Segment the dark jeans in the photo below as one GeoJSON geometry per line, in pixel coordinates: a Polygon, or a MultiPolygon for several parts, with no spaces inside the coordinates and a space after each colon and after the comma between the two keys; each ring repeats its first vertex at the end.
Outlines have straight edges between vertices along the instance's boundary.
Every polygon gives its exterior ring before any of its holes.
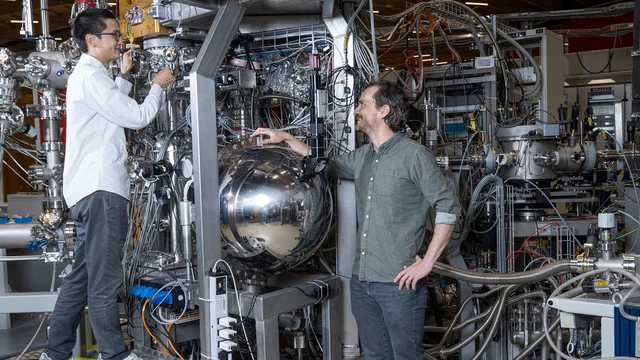
{"type": "Polygon", "coordinates": [[[76,330],[85,307],[88,303],[90,321],[103,359],[123,360],[129,353],[125,346],[119,320],[119,312],[117,304],[117,297],[123,284],[123,271],[122,267],[123,247],[128,229],[127,200],[116,194],[103,191],[97,191],[81,200],[69,210],[76,225],[77,235],[75,250],[75,260],[71,273],[63,280],[55,306],[50,326],[49,338],[45,347],[46,354],[53,360],[68,359],[76,342],[76,330]]]}
{"type": "Polygon", "coordinates": [[[366,360],[423,360],[423,354],[422,345],[426,303],[426,288],[419,283],[417,290],[411,291],[404,289],[398,291],[398,285],[393,283],[362,282],[355,275],[350,281],[352,306],[352,312],[357,322],[360,340],[366,360]]]}

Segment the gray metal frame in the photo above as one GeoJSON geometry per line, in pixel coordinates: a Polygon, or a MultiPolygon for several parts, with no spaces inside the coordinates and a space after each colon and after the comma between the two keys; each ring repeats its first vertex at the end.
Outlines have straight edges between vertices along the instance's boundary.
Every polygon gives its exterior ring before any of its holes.
{"type": "Polygon", "coordinates": [[[10,313],[21,313],[44,312],[52,312],[53,310],[58,296],[58,292],[27,292],[23,293],[7,293],[0,297],[0,308],[3,312],[10,313]]]}
{"type": "MultiPolygon", "coordinates": [[[[337,206],[337,273],[340,277],[343,291],[342,302],[342,355],[346,357],[355,357],[361,354],[356,320],[351,311],[350,280],[356,253],[355,240],[357,235],[356,214],[355,183],[349,180],[341,180],[337,186],[336,202],[337,206]]],[[[334,53],[338,53],[343,51],[344,38],[347,31],[347,24],[344,18],[333,10],[329,19],[323,14],[325,24],[334,40],[334,53]]],[[[348,113],[344,115],[345,122],[338,122],[337,132],[341,134],[343,126],[348,126],[355,130],[355,120],[351,106],[348,113]]],[[[347,45],[347,58],[343,60],[352,67],[354,65],[353,38],[349,37],[347,45]]],[[[347,135],[347,148],[352,151],[356,149],[356,135],[354,130],[347,135]]],[[[334,69],[343,65],[341,56],[334,56],[334,69]]],[[[354,84],[352,78],[346,78],[346,85],[353,89],[354,84]]],[[[345,89],[338,88],[336,96],[344,96],[341,92],[345,89]]],[[[325,0],[325,4],[331,2],[325,0]]]]}
{"type": "Polygon", "coordinates": [[[210,310],[209,294],[210,290],[209,282],[204,280],[208,271],[221,256],[220,218],[219,195],[219,182],[217,156],[217,142],[216,113],[210,109],[215,109],[215,87],[214,78],[223,61],[226,48],[230,45],[246,9],[240,0],[227,0],[219,9],[189,75],[189,85],[192,115],[192,131],[196,224],[197,260],[199,275],[199,287],[200,313],[201,354],[209,358],[213,355],[208,339],[212,336],[209,316],[210,310]]]}
{"type": "MultiPolygon", "coordinates": [[[[317,290],[318,286],[314,284],[303,282],[296,287],[291,287],[257,296],[253,308],[250,313],[253,294],[246,292],[240,293],[240,299],[243,315],[256,320],[256,328],[257,360],[263,360],[280,359],[278,327],[278,316],[286,314],[308,306],[316,304],[318,300],[305,295],[317,290]]],[[[341,298],[343,291],[341,287],[341,281],[339,277],[320,277],[316,276],[311,279],[327,283],[334,295],[322,301],[322,344],[324,360],[333,360],[342,359],[341,348],[340,316],[341,310],[341,298]]],[[[234,292],[230,290],[228,296],[228,313],[239,314],[238,306],[234,292]]]]}
{"type": "MultiPolygon", "coordinates": [[[[7,264],[4,262],[0,262],[0,296],[7,294],[9,290],[8,287],[8,279],[7,264]]],[[[0,330],[7,330],[11,328],[11,322],[9,313],[0,313],[0,330]]],[[[6,256],[6,249],[0,248],[0,256],[6,256]]],[[[1,310],[5,308],[0,306],[1,310]]]]}

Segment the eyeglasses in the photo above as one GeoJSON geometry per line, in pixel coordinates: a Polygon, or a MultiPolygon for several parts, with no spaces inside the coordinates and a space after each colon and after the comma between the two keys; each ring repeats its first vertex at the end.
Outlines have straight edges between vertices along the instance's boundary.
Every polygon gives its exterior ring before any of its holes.
{"type": "Polygon", "coordinates": [[[114,37],[116,41],[120,41],[122,38],[122,33],[118,30],[111,32],[94,33],[93,35],[99,36],[102,35],[107,35],[114,36],[114,37]]]}

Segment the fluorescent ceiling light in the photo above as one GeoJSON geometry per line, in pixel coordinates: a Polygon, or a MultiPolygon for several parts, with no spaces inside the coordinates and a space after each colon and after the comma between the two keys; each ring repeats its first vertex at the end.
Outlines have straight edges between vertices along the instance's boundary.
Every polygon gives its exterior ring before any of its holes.
{"type": "MultiPolygon", "coordinates": [[[[433,61],[434,59],[429,58],[428,59],[424,59],[421,61],[425,62],[428,61],[433,61]]],[[[435,60],[437,61],[439,59],[436,58],[435,60]]]]}
{"type": "Polygon", "coordinates": [[[442,61],[444,62],[436,62],[436,65],[443,65],[449,63],[446,61],[442,61]]]}
{"type": "Polygon", "coordinates": [[[116,6],[117,4],[114,2],[109,2],[108,5],[112,6],[116,6]]]}
{"type": "Polygon", "coordinates": [[[379,13],[379,11],[377,10],[373,10],[374,15],[375,14],[379,13]]]}
{"type": "Polygon", "coordinates": [[[63,39],[58,37],[53,39],[57,41],[62,41],[63,39]]]}
{"type": "Polygon", "coordinates": [[[472,5],[479,6],[488,6],[488,3],[474,2],[465,2],[466,5],[470,5],[474,6],[472,5]]]}
{"type": "MultiPolygon", "coordinates": [[[[431,55],[429,54],[423,54],[422,57],[431,57],[431,55]]],[[[412,57],[414,57],[418,58],[420,56],[417,54],[412,57]]]]}
{"type": "Polygon", "coordinates": [[[615,83],[615,80],[611,79],[612,78],[609,78],[605,79],[595,79],[588,82],[587,84],[590,85],[604,84],[615,83]]]}
{"type": "MultiPolygon", "coordinates": [[[[10,20],[11,23],[23,23],[23,21],[21,20],[10,20]]],[[[33,23],[37,24],[40,23],[36,20],[34,20],[33,23]]]]}

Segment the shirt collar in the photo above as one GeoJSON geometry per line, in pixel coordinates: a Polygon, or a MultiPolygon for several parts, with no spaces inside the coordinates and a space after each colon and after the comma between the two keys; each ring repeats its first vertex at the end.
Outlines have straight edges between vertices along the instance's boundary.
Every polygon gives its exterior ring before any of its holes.
{"type": "Polygon", "coordinates": [[[399,141],[402,136],[400,132],[396,132],[391,138],[386,141],[379,147],[378,152],[379,154],[383,154],[387,152],[399,141]]]}
{"type": "Polygon", "coordinates": [[[86,64],[92,67],[101,69],[104,73],[108,75],[108,71],[107,70],[102,63],[92,56],[85,53],[83,53],[80,58],[80,59],[77,64],[86,64]]]}

